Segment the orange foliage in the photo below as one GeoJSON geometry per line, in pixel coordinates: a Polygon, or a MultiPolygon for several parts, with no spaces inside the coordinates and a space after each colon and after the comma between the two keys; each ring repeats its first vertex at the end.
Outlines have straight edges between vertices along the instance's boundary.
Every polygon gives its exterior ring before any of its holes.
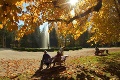
{"type": "MultiPolygon", "coordinates": [[[[79,0],[75,5],[75,6],[70,4],[69,1],[70,0],[0,0],[0,22],[2,22],[2,25],[0,25],[0,29],[6,26],[9,31],[11,31],[15,30],[17,33],[17,35],[16,35],[19,39],[25,35],[27,35],[35,31],[34,30],[34,29],[45,22],[47,22],[51,23],[51,29],[50,27],[49,32],[51,31],[53,27],[57,27],[58,33],[58,34],[62,34],[65,37],[70,34],[74,36],[74,39],[77,39],[81,34],[87,30],[89,26],[92,26],[91,32],[95,32],[92,30],[98,29],[99,31],[94,34],[91,38],[89,42],[92,41],[98,42],[101,41],[106,43],[120,41],[120,34],[119,28],[120,24],[119,17],[117,12],[116,7],[114,0],[103,0],[102,5],[102,9],[100,9],[100,11],[96,13],[96,12],[91,13],[90,15],[86,15],[83,17],[78,16],[79,18],[71,20],[73,18],[73,17],[83,13],[92,7],[95,6],[98,0],[79,0]],[[25,24],[24,26],[19,29],[17,24],[18,20],[23,20],[25,24]],[[23,11],[25,7],[23,4],[26,5],[26,11],[23,11]],[[70,13],[73,10],[74,15],[70,13]],[[69,20],[70,20],[72,21],[70,23],[69,20]],[[57,26],[54,25],[58,24],[57,25],[57,26]],[[107,40],[106,38],[107,36],[107,40]],[[119,39],[117,39],[118,37],[119,39]],[[77,22],[74,22],[75,21],[77,22]],[[55,23],[57,24],[54,24],[55,23]]],[[[120,8],[119,4],[118,7],[120,8]]]]}

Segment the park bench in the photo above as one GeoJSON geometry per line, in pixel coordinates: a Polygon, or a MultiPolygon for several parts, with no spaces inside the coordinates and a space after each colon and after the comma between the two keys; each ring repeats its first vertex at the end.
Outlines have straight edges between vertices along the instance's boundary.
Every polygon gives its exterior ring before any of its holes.
{"type": "Polygon", "coordinates": [[[53,64],[53,66],[58,65],[60,65],[65,64],[66,58],[69,56],[67,55],[63,55],[65,56],[61,56],[60,58],[53,58],[52,62],[53,64]]]}
{"type": "MultiPolygon", "coordinates": [[[[57,65],[58,65],[62,66],[60,65],[65,64],[66,58],[69,56],[67,55],[63,55],[65,56],[61,56],[61,58],[58,58],[52,57],[49,63],[49,68],[53,67],[57,65]]],[[[41,62],[40,69],[45,69],[46,66],[46,70],[47,69],[46,65],[47,66],[44,62],[41,62]]]]}
{"type": "Polygon", "coordinates": [[[95,55],[99,55],[100,56],[110,54],[107,52],[109,51],[105,49],[103,50],[99,50],[97,53],[95,50],[95,55]],[[106,54],[104,53],[106,50],[106,54]]]}

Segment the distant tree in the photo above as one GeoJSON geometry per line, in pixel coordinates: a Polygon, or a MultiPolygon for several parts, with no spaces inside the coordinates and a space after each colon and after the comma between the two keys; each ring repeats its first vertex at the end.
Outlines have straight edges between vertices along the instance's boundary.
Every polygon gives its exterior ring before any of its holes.
{"type": "Polygon", "coordinates": [[[57,34],[55,29],[54,27],[50,33],[50,46],[53,47],[58,47],[58,41],[57,34]]]}
{"type": "Polygon", "coordinates": [[[27,36],[25,35],[21,38],[20,42],[20,46],[23,47],[28,47],[29,49],[30,45],[30,41],[28,37],[30,36],[28,34],[27,36]]]}
{"type": "Polygon", "coordinates": [[[28,35],[24,35],[22,39],[20,41],[21,47],[35,48],[40,48],[40,41],[41,43],[40,38],[40,31],[38,26],[35,30],[36,31],[28,35]]]}
{"type": "Polygon", "coordinates": [[[8,32],[6,36],[6,46],[7,48],[11,48],[13,44],[14,39],[15,41],[15,36],[14,32],[8,32]]]}
{"type": "Polygon", "coordinates": [[[31,33],[31,43],[33,48],[40,48],[40,44],[41,42],[40,39],[41,41],[40,37],[41,39],[40,35],[40,31],[39,27],[36,27],[35,31],[32,35],[31,33]]]}
{"type": "Polygon", "coordinates": [[[5,47],[10,48],[12,43],[14,40],[14,36],[15,36],[14,32],[15,31],[11,32],[5,29],[7,28],[5,27],[1,29],[0,30],[0,43],[1,47],[7,48],[5,47]]]}
{"type": "Polygon", "coordinates": [[[78,42],[79,40],[79,45],[83,47],[90,47],[90,44],[86,42],[89,40],[90,36],[88,35],[90,35],[88,31],[85,32],[79,37],[78,42]]]}

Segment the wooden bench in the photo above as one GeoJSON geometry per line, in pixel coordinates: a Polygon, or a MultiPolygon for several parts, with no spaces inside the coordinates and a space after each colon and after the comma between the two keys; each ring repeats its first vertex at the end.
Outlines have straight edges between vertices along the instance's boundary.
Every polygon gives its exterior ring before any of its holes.
{"type": "Polygon", "coordinates": [[[62,65],[63,62],[65,65],[66,57],[67,59],[68,55],[63,55],[65,56],[61,56],[60,58],[53,58],[52,62],[53,64],[53,66],[58,65],[62,65]]]}
{"type": "Polygon", "coordinates": [[[41,61],[40,68],[40,70],[49,68],[53,67],[52,66],[53,63],[53,66],[58,65],[63,65],[61,64],[66,62],[65,61],[68,56],[69,55],[63,55],[65,56],[61,56],[61,58],[54,58],[56,57],[51,58],[51,60],[49,64],[49,67],[45,67],[48,65],[44,64],[46,63],[41,61]]]}
{"type": "Polygon", "coordinates": [[[107,52],[109,51],[105,49],[103,50],[99,50],[97,53],[95,50],[95,55],[105,55],[110,54],[107,52]],[[106,51],[106,54],[103,53],[106,51]]]}

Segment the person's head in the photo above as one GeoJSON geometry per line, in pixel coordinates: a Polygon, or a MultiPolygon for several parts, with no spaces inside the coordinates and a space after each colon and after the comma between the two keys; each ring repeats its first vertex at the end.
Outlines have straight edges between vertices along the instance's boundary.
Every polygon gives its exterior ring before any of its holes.
{"type": "Polygon", "coordinates": [[[94,48],[99,48],[97,46],[94,48]]]}
{"type": "Polygon", "coordinates": [[[60,56],[60,51],[58,51],[57,54],[57,56],[60,56]]]}
{"type": "Polygon", "coordinates": [[[46,54],[47,52],[45,49],[44,53],[46,54]]]}
{"type": "Polygon", "coordinates": [[[61,47],[64,49],[65,47],[66,46],[61,47]]]}
{"type": "Polygon", "coordinates": [[[59,50],[58,52],[57,50],[57,54],[60,54],[59,50]]]}

